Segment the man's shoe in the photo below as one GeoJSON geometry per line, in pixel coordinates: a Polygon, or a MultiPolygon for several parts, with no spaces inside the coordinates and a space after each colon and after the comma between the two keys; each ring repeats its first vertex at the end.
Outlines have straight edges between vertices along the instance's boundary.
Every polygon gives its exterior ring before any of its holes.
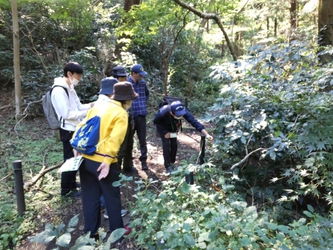
{"type": "Polygon", "coordinates": [[[132,174],[138,174],[138,170],[134,167],[132,166],[129,168],[123,168],[123,173],[132,174]]]}
{"type": "Polygon", "coordinates": [[[70,197],[72,198],[77,197],[81,195],[81,192],[75,189],[72,190],[65,194],[62,194],[63,197],[70,197]]]}
{"type": "Polygon", "coordinates": [[[126,235],[127,235],[131,233],[132,229],[130,227],[126,226],[124,226],[124,229],[127,231],[123,234],[126,235]]]}
{"type": "Polygon", "coordinates": [[[146,163],[141,163],[142,169],[143,170],[148,170],[148,167],[146,163]]]}

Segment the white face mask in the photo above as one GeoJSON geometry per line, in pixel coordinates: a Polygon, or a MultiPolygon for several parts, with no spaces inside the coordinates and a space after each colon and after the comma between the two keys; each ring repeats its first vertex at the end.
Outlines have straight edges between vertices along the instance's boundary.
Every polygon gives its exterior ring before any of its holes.
{"type": "Polygon", "coordinates": [[[69,78],[70,82],[73,87],[77,86],[80,81],[78,80],[71,74],[71,77],[73,78],[69,78]]]}
{"type": "Polygon", "coordinates": [[[78,85],[79,81],[78,79],[77,81],[77,79],[73,77],[74,78],[70,79],[71,84],[72,84],[74,87],[78,85]]]}

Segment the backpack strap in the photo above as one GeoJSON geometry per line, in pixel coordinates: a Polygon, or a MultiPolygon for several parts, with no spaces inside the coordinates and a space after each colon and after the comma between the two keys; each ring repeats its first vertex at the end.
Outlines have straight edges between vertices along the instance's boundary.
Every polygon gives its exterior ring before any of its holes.
{"type": "MultiPolygon", "coordinates": [[[[52,90],[56,87],[60,87],[64,89],[69,99],[69,94],[67,88],[64,87],[60,85],[55,85],[51,88],[50,93],[50,97],[52,93],[52,90]]],[[[65,119],[63,119],[61,118],[63,117],[60,117],[60,121],[61,119],[63,120],[63,128],[65,124],[65,119]]]]}

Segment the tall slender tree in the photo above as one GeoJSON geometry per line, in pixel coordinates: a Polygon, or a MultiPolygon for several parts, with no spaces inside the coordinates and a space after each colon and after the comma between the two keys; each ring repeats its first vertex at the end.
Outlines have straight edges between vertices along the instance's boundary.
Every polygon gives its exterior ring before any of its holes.
{"type": "Polygon", "coordinates": [[[318,17],[318,25],[319,41],[319,45],[323,46],[332,45],[333,45],[333,1],[331,0],[319,0],[318,17]]]}
{"type": "MultiPolygon", "coordinates": [[[[319,0],[318,15],[318,45],[323,46],[332,46],[333,44],[333,1],[331,0],[319,0]]],[[[333,60],[333,56],[329,55],[330,54],[326,54],[320,56],[321,61],[324,62],[332,61],[333,60]]]]}
{"type": "Polygon", "coordinates": [[[18,17],[17,2],[16,0],[12,0],[11,2],[12,10],[12,20],[13,26],[12,30],[13,34],[13,40],[14,60],[13,59],[14,66],[15,86],[15,97],[16,115],[16,119],[18,119],[18,117],[21,113],[21,105],[22,99],[21,94],[21,90],[20,69],[20,58],[19,37],[19,32],[18,17]]]}

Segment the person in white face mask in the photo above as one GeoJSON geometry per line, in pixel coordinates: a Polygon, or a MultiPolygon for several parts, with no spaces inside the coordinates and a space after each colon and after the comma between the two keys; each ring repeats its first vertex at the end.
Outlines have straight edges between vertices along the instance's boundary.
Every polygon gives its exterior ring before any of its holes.
{"type": "Polygon", "coordinates": [[[175,101],[168,105],[165,105],[160,108],[153,121],[156,126],[157,132],[162,140],[162,144],[164,161],[164,165],[167,173],[171,173],[174,169],[174,164],[176,160],[177,148],[177,135],[180,131],[181,127],[181,119],[183,118],[193,126],[197,130],[204,134],[209,140],[213,140],[213,137],[206,131],[204,126],[194,118],[192,114],[186,110],[184,106],[181,101],[175,101]]]}
{"type": "MultiPolygon", "coordinates": [[[[94,106],[94,103],[84,104],[81,103],[74,88],[82,78],[83,70],[82,66],[76,62],[70,62],[65,65],[63,77],[55,78],[51,97],[52,103],[57,114],[60,121],[61,119],[60,138],[63,144],[63,160],[65,161],[74,156],[72,148],[69,142],[77,126],[80,122],[86,116],[89,109],[94,106]]],[[[80,193],[77,189],[78,185],[76,182],[76,171],[72,171],[68,172],[63,172],[61,179],[61,195],[68,197],[76,197],[80,195],[80,193]]]]}

